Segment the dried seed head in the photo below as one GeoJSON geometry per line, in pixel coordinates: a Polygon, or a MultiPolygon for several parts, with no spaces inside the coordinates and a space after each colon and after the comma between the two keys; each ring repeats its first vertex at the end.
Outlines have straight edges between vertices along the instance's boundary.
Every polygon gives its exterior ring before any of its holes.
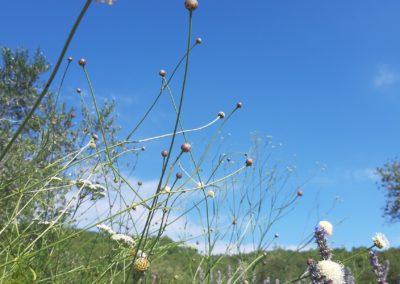
{"type": "Polygon", "coordinates": [[[78,62],[80,66],[85,67],[86,63],[86,59],[82,58],[81,59],[80,58],[78,62]]]}
{"type": "Polygon", "coordinates": [[[236,105],[237,108],[242,108],[242,104],[243,106],[242,102],[238,102],[236,105]]]}
{"type": "Polygon", "coordinates": [[[181,146],[182,153],[183,152],[189,152],[191,149],[191,145],[188,143],[183,143],[181,146]]]}
{"type": "Polygon", "coordinates": [[[250,158],[246,159],[246,163],[245,161],[247,167],[254,165],[253,164],[253,160],[250,158]]]}
{"type": "Polygon", "coordinates": [[[221,119],[225,117],[225,113],[221,111],[221,112],[218,113],[218,115],[221,119]]]}
{"type": "Polygon", "coordinates": [[[161,77],[165,77],[166,73],[167,72],[163,69],[162,68],[159,72],[159,74],[161,77]]]}
{"type": "Polygon", "coordinates": [[[69,63],[72,62],[73,58],[70,56],[71,57],[67,57],[69,58],[67,59],[69,63]]]}
{"type": "Polygon", "coordinates": [[[185,0],[185,5],[186,9],[190,10],[188,11],[193,11],[197,9],[199,4],[198,5],[198,1],[196,0],[185,0]]]}
{"type": "Polygon", "coordinates": [[[198,37],[197,39],[196,37],[196,44],[201,44],[202,42],[202,38],[198,37]]]}
{"type": "Polygon", "coordinates": [[[150,264],[150,263],[147,258],[143,257],[140,257],[136,259],[133,265],[133,269],[137,272],[144,272],[149,268],[150,264]]]}
{"type": "Polygon", "coordinates": [[[164,158],[168,156],[169,152],[167,150],[163,150],[161,153],[161,156],[164,157],[164,158]]]}
{"type": "Polygon", "coordinates": [[[297,191],[297,196],[299,197],[303,196],[303,192],[301,191],[297,191]]]}
{"type": "Polygon", "coordinates": [[[181,179],[183,175],[181,172],[177,172],[176,175],[176,179],[181,179]]]}

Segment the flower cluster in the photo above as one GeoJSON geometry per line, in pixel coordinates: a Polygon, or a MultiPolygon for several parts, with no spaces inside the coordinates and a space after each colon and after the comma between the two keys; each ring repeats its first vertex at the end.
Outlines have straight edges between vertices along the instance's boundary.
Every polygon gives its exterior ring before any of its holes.
{"type": "Polygon", "coordinates": [[[115,232],[108,226],[104,224],[100,224],[96,226],[98,229],[110,235],[111,235],[111,239],[116,241],[123,242],[131,246],[134,246],[136,243],[133,238],[127,235],[123,234],[119,234],[115,232]]]}
{"type": "Polygon", "coordinates": [[[315,239],[320,251],[321,256],[323,260],[330,260],[332,257],[332,253],[330,249],[327,244],[326,235],[331,235],[332,233],[333,228],[332,224],[327,221],[322,221],[318,224],[320,225],[315,229],[314,234],[315,239]]]}
{"type": "Polygon", "coordinates": [[[104,197],[107,190],[105,187],[99,184],[91,182],[91,181],[83,179],[78,179],[78,180],[71,182],[74,184],[79,188],[81,188],[85,190],[85,192],[81,194],[83,195],[81,196],[86,196],[87,194],[91,194],[93,200],[104,197]]]}
{"type": "Polygon", "coordinates": [[[369,252],[370,263],[372,267],[372,270],[377,278],[378,283],[381,284],[387,284],[386,280],[389,270],[389,264],[390,264],[388,260],[386,260],[382,266],[379,262],[379,260],[376,251],[371,249],[369,252]]]}

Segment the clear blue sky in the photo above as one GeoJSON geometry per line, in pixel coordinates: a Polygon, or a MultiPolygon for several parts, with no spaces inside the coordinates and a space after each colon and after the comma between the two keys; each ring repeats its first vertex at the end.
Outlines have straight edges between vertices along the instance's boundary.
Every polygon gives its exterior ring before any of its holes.
{"type": "MultiPolygon", "coordinates": [[[[232,135],[232,148],[248,150],[250,143],[250,133],[257,130],[262,136],[272,135],[277,143],[284,143],[276,157],[288,160],[295,154],[298,171],[295,178],[300,182],[312,175],[318,167],[316,162],[326,165],[326,170],[318,174],[304,189],[305,194],[297,210],[275,229],[281,233],[281,245],[296,244],[304,230],[311,230],[318,218],[327,219],[335,223],[345,219],[337,228],[332,241],[338,246],[370,245],[370,236],[377,231],[384,232],[395,246],[400,246],[400,223],[389,225],[381,215],[385,200],[373,174],[373,169],[399,154],[400,90],[400,2],[395,0],[381,1],[364,0],[344,1],[226,1],[200,0],[200,7],[194,14],[193,35],[203,37],[203,44],[193,52],[183,117],[189,127],[200,125],[210,120],[220,110],[229,111],[238,100],[243,101],[244,107],[232,120],[227,129],[232,135]],[[330,215],[323,214],[338,195],[341,201],[330,215]],[[319,210],[313,209],[316,199],[320,206],[319,210]]],[[[174,1],[157,0],[151,1],[118,0],[113,6],[94,4],[81,24],[68,53],[76,59],[82,56],[88,60],[88,68],[99,97],[114,97],[118,103],[119,123],[126,133],[158,92],[160,80],[157,74],[160,68],[170,70],[182,55],[185,48],[187,24],[187,12],[183,7],[182,0],[174,1]]],[[[68,32],[84,1],[50,0],[37,1],[27,0],[1,1],[0,46],[34,48],[40,47],[50,62],[54,64],[68,32]]],[[[78,66],[74,64],[65,86],[64,98],[70,100],[74,95],[73,90],[86,84],[78,66]]],[[[150,127],[141,133],[145,136],[164,131],[163,122],[173,122],[166,114],[171,112],[160,108],[150,120],[150,127]]],[[[147,171],[142,174],[151,180],[152,175],[147,171]]]]}

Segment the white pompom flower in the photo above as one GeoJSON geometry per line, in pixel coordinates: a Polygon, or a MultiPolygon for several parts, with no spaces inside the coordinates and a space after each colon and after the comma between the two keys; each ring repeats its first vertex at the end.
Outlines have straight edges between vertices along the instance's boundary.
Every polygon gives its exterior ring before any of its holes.
{"type": "Polygon", "coordinates": [[[318,225],[318,226],[324,230],[326,234],[330,236],[331,234],[332,236],[333,230],[333,226],[330,222],[326,221],[320,221],[318,225]]]}
{"type": "Polygon", "coordinates": [[[372,239],[375,246],[380,249],[385,249],[389,248],[390,244],[388,240],[384,234],[380,233],[376,233],[372,239]]]}
{"type": "Polygon", "coordinates": [[[343,265],[333,261],[329,260],[322,260],[317,263],[317,268],[321,275],[322,276],[326,278],[326,280],[328,280],[332,281],[332,284],[343,284],[345,283],[344,276],[344,269],[343,265]]]}

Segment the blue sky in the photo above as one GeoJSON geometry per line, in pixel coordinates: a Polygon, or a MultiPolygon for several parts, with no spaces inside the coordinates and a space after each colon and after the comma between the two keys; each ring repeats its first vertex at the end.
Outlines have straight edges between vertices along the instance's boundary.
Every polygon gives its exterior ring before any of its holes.
{"type": "MultiPolygon", "coordinates": [[[[389,224],[381,216],[385,200],[378,188],[374,169],[399,154],[400,88],[400,39],[398,35],[400,3],[394,0],[384,1],[251,1],[203,0],[194,14],[193,35],[202,37],[204,43],[195,49],[192,55],[183,119],[189,127],[199,126],[211,120],[219,110],[228,111],[239,101],[243,101],[244,107],[227,126],[226,133],[230,133],[229,148],[245,151],[249,149],[251,133],[257,131],[261,137],[272,135],[273,141],[284,145],[276,150],[275,159],[290,162],[294,159],[297,169],[292,183],[300,183],[317,173],[304,187],[305,194],[294,213],[275,228],[281,235],[279,244],[285,246],[297,244],[304,232],[308,233],[318,219],[327,219],[339,224],[332,239],[336,246],[368,246],[373,233],[380,231],[386,234],[394,246],[400,246],[400,224],[389,224]],[[329,215],[324,214],[338,196],[339,202],[329,215]],[[320,208],[314,208],[317,200],[320,208]],[[319,172],[322,165],[327,168],[319,172]]],[[[98,97],[116,99],[122,133],[128,133],[129,129],[141,115],[157,93],[160,82],[158,69],[171,70],[186,48],[187,12],[180,1],[135,1],[119,0],[113,5],[92,5],[67,53],[75,58],[85,57],[98,97]]],[[[0,46],[23,47],[33,50],[39,46],[50,62],[54,64],[68,32],[84,1],[50,0],[37,1],[23,0],[3,1],[0,22],[0,46]]],[[[168,108],[158,107],[140,134],[146,136],[170,131],[164,124],[172,125],[173,119],[168,108]]],[[[63,97],[72,103],[75,88],[86,85],[79,66],[74,64],[65,85],[63,97]]],[[[150,154],[141,173],[143,178],[150,180],[155,177],[149,169],[155,156],[150,154]]]]}

